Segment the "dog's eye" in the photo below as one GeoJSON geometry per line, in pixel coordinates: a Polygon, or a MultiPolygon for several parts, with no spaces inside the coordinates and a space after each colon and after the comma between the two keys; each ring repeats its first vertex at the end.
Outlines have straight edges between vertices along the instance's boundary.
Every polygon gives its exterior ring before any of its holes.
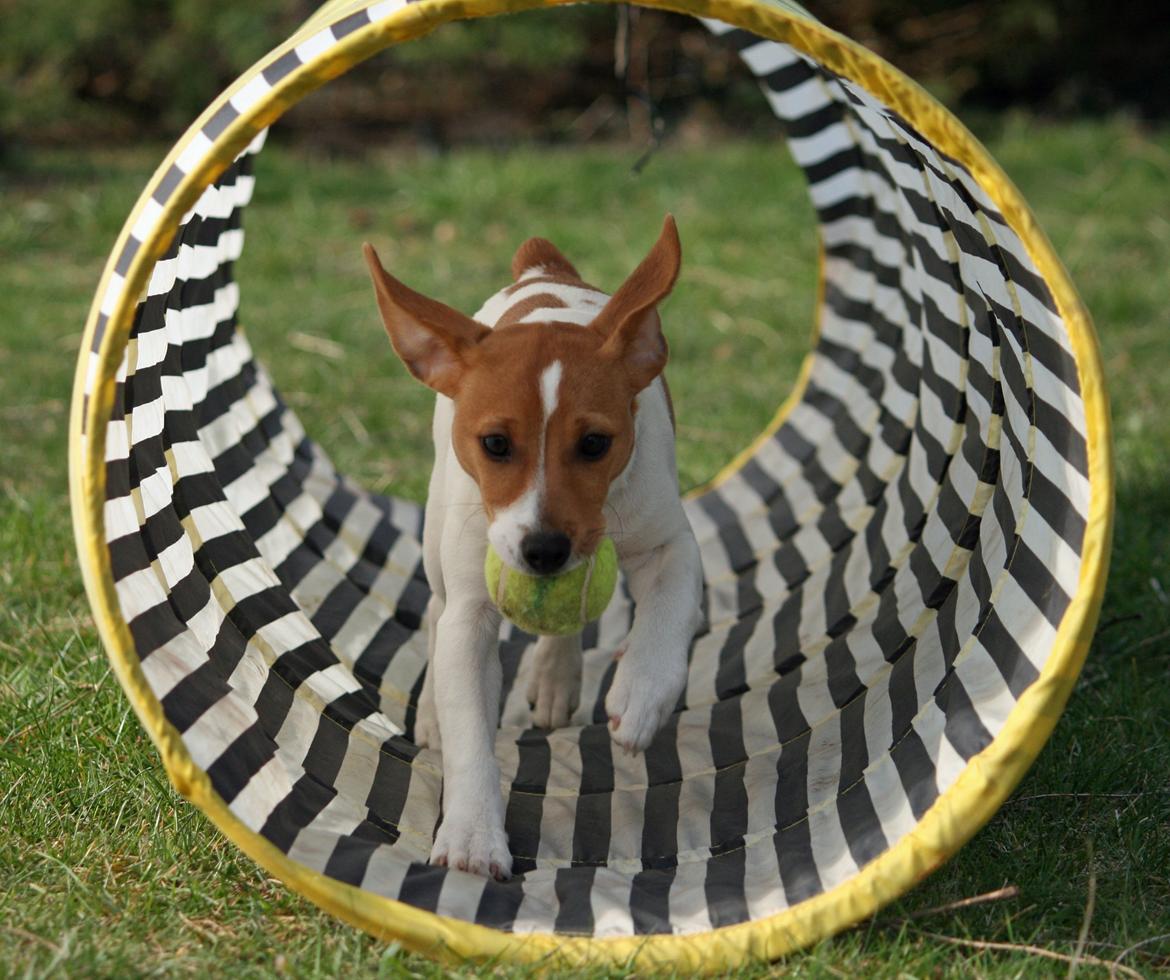
{"type": "Polygon", "coordinates": [[[611,446],[612,440],[610,436],[598,433],[589,433],[582,437],[578,445],[578,452],[585,460],[592,461],[599,460],[605,456],[611,446]]]}
{"type": "Polygon", "coordinates": [[[498,434],[490,434],[481,438],[481,444],[487,456],[492,459],[498,461],[506,460],[510,454],[510,441],[506,436],[498,434]]]}

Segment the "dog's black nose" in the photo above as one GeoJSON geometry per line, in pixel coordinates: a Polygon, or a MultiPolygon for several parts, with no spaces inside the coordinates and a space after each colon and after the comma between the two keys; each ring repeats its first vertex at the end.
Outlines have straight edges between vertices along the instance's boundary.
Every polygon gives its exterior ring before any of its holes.
{"type": "Polygon", "coordinates": [[[571,542],[568,536],[559,531],[549,532],[540,531],[527,534],[521,541],[521,552],[525,561],[535,573],[542,575],[555,573],[565,565],[571,553],[571,542]]]}

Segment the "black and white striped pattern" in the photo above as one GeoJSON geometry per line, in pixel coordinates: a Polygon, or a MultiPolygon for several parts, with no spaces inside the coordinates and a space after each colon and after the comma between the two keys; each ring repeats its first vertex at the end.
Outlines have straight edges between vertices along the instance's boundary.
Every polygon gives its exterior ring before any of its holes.
{"type": "MultiPolygon", "coordinates": [[[[202,196],[152,275],[125,352],[107,432],[105,528],[118,599],[148,682],[187,750],[240,820],[303,865],[371,892],[500,930],[609,936],[698,931],[763,918],[843,883],[902,838],[1002,727],[1009,711],[1038,674],[1078,582],[1089,495],[1084,411],[1066,329],[1024,246],[971,175],[868,93],[788,47],[710,22],[757,76],[808,179],[825,249],[825,301],[808,386],[789,418],[736,474],[688,506],[705,562],[709,628],[695,640],[685,703],[644,756],[613,752],[601,704],[631,609],[621,597],[588,633],[582,706],[571,729],[533,731],[524,697],[529,638],[512,632],[502,641],[506,698],[496,748],[507,794],[507,825],[518,877],[503,885],[425,864],[440,807],[440,759],[409,740],[425,656],[419,507],[368,493],[340,476],[282,401],[236,326],[238,288],[232,276],[259,138],[202,196]]],[[[398,8],[392,3],[361,7],[265,69],[222,105],[158,182],[115,266],[92,345],[97,352],[128,267],[182,176],[199,164],[226,125],[281,78],[322,55],[345,34],[398,8]]]]}

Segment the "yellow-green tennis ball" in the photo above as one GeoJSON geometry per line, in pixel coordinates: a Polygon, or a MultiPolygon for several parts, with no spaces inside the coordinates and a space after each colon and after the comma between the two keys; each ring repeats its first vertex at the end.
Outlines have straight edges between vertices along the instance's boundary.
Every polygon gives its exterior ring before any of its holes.
{"type": "Polygon", "coordinates": [[[518,571],[505,564],[489,542],[485,563],[485,578],[490,596],[505,617],[526,632],[543,635],[570,635],[580,631],[587,623],[600,617],[612,598],[617,579],[617,557],[612,541],[605,537],[590,559],[561,574],[549,576],[533,576],[518,571]]]}

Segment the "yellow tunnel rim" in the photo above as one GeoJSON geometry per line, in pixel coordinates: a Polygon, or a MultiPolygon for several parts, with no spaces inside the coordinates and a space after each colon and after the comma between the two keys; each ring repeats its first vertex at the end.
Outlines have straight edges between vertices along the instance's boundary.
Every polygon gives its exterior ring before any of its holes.
{"type": "MultiPolygon", "coordinates": [[[[566,0],[426,0],[401,7],[350,34],[282,79],[258,102],[232,121],[178,186],[132,261],[97,354],[90,354],[101,304],[118,257],[161,175],[200,134],[204,123],[269,63],[339,17],[387,4],[334,0],[321,8],[294,36],[242,76],[209,107],[172,149],[129,217],[105,271],[84,334],[72,401],[69,458],[73,521],[82,572],[97,626],[114,670],[160,754],[174,787],[203,811],[223,833],[268,872],[331,913],[378,936],[401,941],[407,948],[449,958],[488,957],[528,962],[553,959],[578,964],[658,963],[711,972],[749,959],[780,957],[855,924],[902,894],[955,853],[995,813],[1043,747],[1064,706],[1087,653],[1104,593],[1112,528],[1114,474],[1108,408],[1098,345],[1089,316],[1055,253],[1016,188],[973,136],[919,86],[863,47],[787,7],[761,0],[640,0],[640,6],[716,19],[795,48],[865,89],[907,119],[937,147],[966,166],[1016,232],[1052,292],[1075,358],[1086,418],[1090,498],[1078,588],[1057,629],[1054,644],[1037,680],[1026,690],[991,743],[971,759],[954,784],[940,795],[911,832],[841,885],[766,918],[689,935],[599,938],[545,934],[520,935],[445,917],[341,883],[298,864],[235,817],[190,756],[146,681],[117,601],[104,532],[104,445],[116,370],[128,338],[134,306],[157,259],[195,199],[257,134],[308,93],[389,45],[420,37],[447,22],[565,5],[566,0]],[[96,384],[88,401],[84,392],[96,357],[96,384]]],[[[774,433],[804,391],[808,361],[795,388],[761,436],[708,485],[716,485],[738,470],[761,440],[774,433]]]]}

